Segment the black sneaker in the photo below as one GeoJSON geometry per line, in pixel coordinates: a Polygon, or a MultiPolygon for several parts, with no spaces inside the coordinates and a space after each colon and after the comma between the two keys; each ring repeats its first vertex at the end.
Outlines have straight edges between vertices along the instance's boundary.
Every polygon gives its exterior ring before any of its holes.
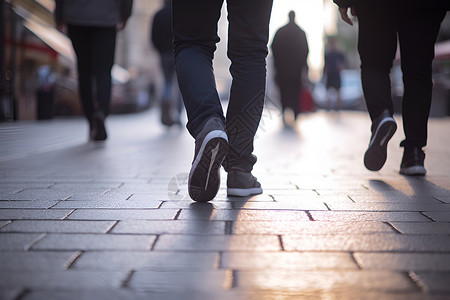
{"type": "Polygon", "coordinates": [[[92,128],[90,132],[90,136],[91,140],[96,141],[102,141],[107,139],[107,134],[104,122],[105,122],[105,115],[101,112],[97,112],[96,114],[95,112],[92,122],[92,128]]]}
{"type": "Polygon", "coordinates": [[[195,201],[204,202],[211,200],[216,196],[220,186],[220,167],[228,151],[228,140],[223,122],[218,118],[210,118],[205,124],[203,128],[196,138],[195,154],[193,163],[189,174],[188,185],[189,196],[195,201]]]}
{"type": "Polygon", "coordinates": [[[383,166],[386,160],[387,156],[387,146],[389,141],[395,133],[397,126],[396,122],[387,110],[386,110],[373,121],[372,128],[372,136],[368,148],[365,153],[364,158],[364,164],[366,168],[372,171],[376,171],[380,170],[383,166]]]}
{"type": "Polygon", "coordinates": [[[228,172],[227,183],[227,196],[238,196],[243,197],[257,194],[261,194],[263,191],[261,185],[257,180],[257,178],[252,175],[251,172],[246,172],[239,170],[233,170],[233,169],[228,172]]]}
{"type": "Polygon", "coordinates": [[[424,176],[426,173],[426,169],[424,168],[424,164],[425,154],[421,148],[417,147],[405,147],[403,156],[400,168],[400,174],[411,176],[424,176]]]}

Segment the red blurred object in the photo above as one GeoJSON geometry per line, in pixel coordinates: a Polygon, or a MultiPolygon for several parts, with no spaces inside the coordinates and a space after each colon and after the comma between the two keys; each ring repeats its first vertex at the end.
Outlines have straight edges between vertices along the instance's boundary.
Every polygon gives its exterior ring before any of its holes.
{"type": "Polygon", "coordinates": [[[303,87],[300,92],[299,97],[299,110],[301,113],[306,112],[311,112],[315,110],[315,107],[311,92],[310,91],[308,87],[303,87]]]}

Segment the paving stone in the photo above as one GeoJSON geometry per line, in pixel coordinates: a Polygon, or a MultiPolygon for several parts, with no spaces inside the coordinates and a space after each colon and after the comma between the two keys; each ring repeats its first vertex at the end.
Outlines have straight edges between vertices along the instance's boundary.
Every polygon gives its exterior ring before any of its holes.
{"type": "Polygon", "coordinates": [[[145,235],[124,235],[102,234],[49,234],[31,248],[34,250],[150,250],[157,236],[145,235]]]}
{"type": "Polygon", "coordinates": [[[386,234],[336,235],[288,235],[282,236],[283,245],[285,250],[290,251],[381,251],[423,252],[441,252],[450,251],[450,236],[410,235],[405,235],[384,233],[386,234]]]}
{"type": "Polygon", "coordinates": [[[4,195],[0,195],[0,199],[3,200],[48,200],[53,201],[64,200],[73,195],[69,192],[65,191],[60,191],[49,189],[27,189],[15,194],[4,195]]]}
{"type": "Polygon", "coordinates": [[[360,294],[364,291],[389,292],[413,292],[417,289],[407,275],[400,273],[377,271],[314,271],[308,272],[296,270],[294,271],[275,270],[263,271],[260,270],[256,271],[239,271],[237,275],[237,286],[244,288],[254,288],[268,290],[288,290],[292,291],[313,293],[320,290],[323,293],[335,291],[343,291],[353,289],[360,292],[360,294]]]}
{"type": "Polygon", "coordinates": [[[57,190],[68,191],[73,191],[77,193],[81,191],[97,192],[101,193],[113,189],[117,189],[124,185],[120,182],[92,182],[86,181],[88,182],[76,182],[72,183],[66,182],[62,183],[60,182],[56,182],[51,185],[51,189],[57,190]]]}
{"type": "MultiPolygon", "coordinates": [[[[190,200],[175,201],[169,200],[171,201],[164,201],[161,206],[160,208],[163,209],[168,209],[166,208],[172,209],[176,208],[181,209],[191,209],[194,201],[190,200]]],[[[234,202],[228,201],[215,201],[210,203],[212,204],[214,209],[233,209],[234,207],[234,202]]]]}
{"type": "Polygon", "coordinates": [[[97,271],[32,271],[25,272],[21,271],[0,273],[0,289],[20,288],[37,289],[44,287],[47,289],[56,289],[77,287],[79,289],[115,288],[118,288],[125,279],[127,275],[125,272],[115,272],[109,271],[105,272],[97,271]]]}
{"type": "Polygon", "coordinates": [[[18,288],[13,288],[15,289],[3,289],[5,290],[0,289],[0,299],[5,300],[14,300],[18,298],[24,291],[23,290],[18,288]]]}
{"type": "Polygon", "coordinates": [[[224,252],[222,255],[220,264],[221,268],[229,268],[235,270],[262,270],[266,271],[272,269],[276,271],[283,270],[296,270],[300,271],[317,270],[357,270],[358,267],[349,253],[336,253],[290,252],[265,252],[261,253],[243,252],[224,252]]]}
{"type": "Polygon", "coordinates": [[[131,252],[116,251],[112,252],[96,252],[84,252],[75,262],[71,268],[75,269],[92,270],[114,270],[118,271],[129,270],[157,270],[161,271],[178,270],[212,270],[217,263],[218,254],[214,252],[200,252],[196,253],[188,252],[139,252],[135,251],[131,252]]]}
{"type": "Polygon", "coordinates": [[[281,249],[278,237],[276,236],[259,236],[249,235],[229,236],[231,235],[217,236],[191,235],[161,235],[157,241],[154,249],[158,251],[237,251],[280,251],[281,249]]]}
{"type": "Polygon", "coordinates": [[[356,252],[354,256],[359,265],[364,269],[377,270],[415,271],[450,271],[450,253],[362,253],[356,252]]]}
{"type": "Polygon", "coordinates": [[[234,208],[239,209],[249,209],[272,210],[328,210],[324,203],[319,201],[292,201],[290,202],[255,202],[239,203],[235,203],[234,208]]]}
{"type": "Polygon", "coordinates": [[[114,233],[143,234],[193,234],[216,235],[225,234],[225,222],[219,221],[200,221],[178,220],[157,220],[153,221],[143,220],[126,220],[118,222],[111,232],[114,233]]]}
{"type": "Polygon", "coordinates": [[[448,298],[448,293],[450,293],[450,284],[449,286],[450,278],[450,272],[446,271],[447,272],[415,272],[412,274],[412,278],[417,281],[419,285],[425,292],[430,293],[446,293],[448,298]]]}
{"type": "Polygon", "coordinates": [[[12,221],[1,221],[0,219],[0,230],[4,227],[12,221]]]}
{"type": "Polygon", "coordinates": [[[436,196],[435,198],[438,200],[443,202],[446,203],[450,204],[450,196],[436,196]]]}
{"type": "Polygon", "coordinates": [[[19,220],[15,220],[10,223],[4,227],[0,229],[1,232],[30,232],[63,233],[105,233],[113,227],[116,222],[114,221],[87,221],[65,220],[19,220]]]}
{"type": "Polygon", "coordinates": [[[390,211],[405,212],[438,211],[446,211],[450,213],[450,204],[434,203],[409,203],[405,202],[399,203],[376,203],[370,202],[368,203],[353,203],[351,204],[347,203],[345,204],[327,203],[329,208],[333,211],[390,211]]]}
{"type": "Polygon", "coordinates": [[[66,219],[89,220],[129,220],[136,219],[159,220],[170,220],[174,219],[178,211],[177,209],[157,209],[141,210],[127,209],[129,210],[121,209],[93,209],[89,210],[76,210],[66,219]]]}
{"type": "Polygon", "coordinates": [[[68,265],[79,253],[73,251],[69,252],[61,251],[56,252],[44,251],[32,251],[20,252],[16,251],[14,252],[0,252],[0,263],[2,271],[50,271],[65,270],[68,265]]]}
{"type": "Polygon", "coordinates": [[[239,220],[293,220],[304,221],[309,220],[308,216],[304,211],[274,210],[216,210],[208,209],[194,210],[182,210],[178,218],[178,219],[183,220],[222,220],[226,221],[239,220]]]}
{"type": "Polygon", "coordinates": [[[311,234],[345,234],[349,235],[353,234],[372,233],[382,232],[389,233],[394,233],[393,229],[388,225],[380,222],[332,222],[310,221],[233,221],[232,233],[235,234],[311,234]]]}
{"type": "Polygon", "coordinates": [[[393,192],[386,194],[381,194],[369,195],[348,193],[350,198],[357,203],[377,202],[392,203],[401,203],[414,204],[412,203],[423,204],[427,203],[432,204],[438,204],[443,202],[438,200],[431,195],[417,196],[409,196],[401,193],[393,192]]]}
{"type": "Polygon", "coordinates": [[[106,202],[107,201],[112,201],[110,200],[119,201],[124,201],[130,198],[131,197],[131,193],[124,193],[112,192],[104,193],[103,191],[95,192],[86,192],[74,191],[70,197],[65,200],[72,201],[97,201],[101,200],[106,202]]]}
{"type": "Polygon", "coordinates": [[[395,229],[404,234],[439,234],[450,235],[450,223],[438,222],[389,222],[395,229]]]}
{"type": "Polygon", "coordinates": [[[450,213],[447,211],[442,211],[438,212],[434,211],[427,211],[423,212],[423,214],[429,217],[433,220],[437,222],[450,222],[450,213]]]}
{"type": "Polygon", "coordinates": [[[20,233],[0,233],[0,250],[27,250],[37,241],[43,237],[43,234],[20,233]]]}
{"type": "Polygon", "coordinates": [[[139,291],[175,292],[209,291],[213,290],[220,291],[230,287],[232,283],[229,272],[222,270],[212,270],[210,271],[185,271],[187,272],[179,271],[158,272],[156,271],[138,271],[133,274],[128,284],[133,289],[139,291]]]}
{"type": "Polygon", "coordinates": [[[317,221],[346,221],[350,222],[367,221],[377,221],[381,222],[398,221],[419,221],[417,222],[432,221],[418,212],[374,212],[354,211],[350,212],[342,211],[311,211],[312,218],[317,221]]]}
{"type": "Polygon", "coordinates": [[[116,200],[110,201],[100,200],[90,200],[86,201],[64,201],[60,202],[52,208],[59,209],[65,208],[78,209],[130,209],[128,208],[135,209],[156,209],[161,205],[162,201],[138,201],[116,200]]]}
{"type": "Polygon", "coordinates": [[[35,208],[42,209],[47,209],[53,207],[59,201],[46,200],[24,201],[23,200],[19,201],[5,201],[0,200],[0,209],[37,209],[35,208]]]}
{"type": "MultiPolygon", "coordinates": [[[[45,299],[52,300],[91,300],[96,299],[100,300],[104,299],[113,300],[138,300],[161,299],[169,300],[186,299],[196,299],[194,298],[189,298],[187,294],[181,292],[177,294],[169,293],[147,292],[142,292],[132,291],[128,289],[104,288],[100,289],[98,288],[87,290],[78,290],[71,288],[73,289],[43,290],[33,290],[27,293],[22,299],[25,300],[41,300],[45,299]]],[[[212,298],[205,298],[197,298],[200,299],[213,299],[212,298]]]]}
{"type": "Polygon", "coordinates": [[[72,212],[72,210],[66,210],[68,209],[63,210],[49,209],[0,209],[0,219],[7,220],[33,219],[64,219],[68,214],[72,212]]]}

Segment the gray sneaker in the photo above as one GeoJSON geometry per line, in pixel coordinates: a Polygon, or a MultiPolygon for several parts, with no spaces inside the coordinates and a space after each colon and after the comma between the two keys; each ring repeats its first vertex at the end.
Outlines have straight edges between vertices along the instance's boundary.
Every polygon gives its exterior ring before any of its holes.
{"type": "Polygon", "coordinates": [[[228,172],[227,183],[227,196],[238,196],[243,197],[257,194],[261,194],[263,191],[261,185],[257,180],[257,178],[252,175],[251,172],[246,172],[239,170],[233,170],[233,169],[228,172]]]}
{"type": "Polygon", "coordinates": [[[223,122],[218,118],[210,118],[205,124],[203,128],[197,136],[195,140],[195,154],[193,163],[189,174],[188,185],[189,196],[195,201],[204,202],[211,200],[216,196],[220,186],[220,167],[228,151],[228,140],[223,122]]]}

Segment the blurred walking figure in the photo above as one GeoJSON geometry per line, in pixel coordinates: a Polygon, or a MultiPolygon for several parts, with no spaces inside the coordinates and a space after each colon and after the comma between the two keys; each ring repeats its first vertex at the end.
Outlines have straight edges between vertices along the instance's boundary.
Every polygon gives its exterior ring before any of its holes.
{"type": "Polygon", "coordinates": [[[294,122],[300,112],[299,101],[300,93],[302,86],[303,75],[307,70],[307,59],[309,52],[309,48],[305,32],[295,23],[295,11],[289,11],[289,23],[278,30],[275,35],[271,46],[273,54],[275,71],[275,81],[279,89],[281,98],[283,123],[286,125],[285,115],[286,109],[290,108],[294,114],[294,122]]]}
{"type": "Polygon", "coordinates": [[[372,134],[369,145],[364,157],[364,164],[369,170],[376,171],[382,169],[387,157],[387,145],[396,130],[397,126],[393,116],[393,104],[391,96],[391,84],[389,75],[395,57],[398,41],[400,46],[401,66],[403,74],[404,92],[402,103],[403,125],[405,138],[400,145],[404,150],[399,173],[406,175],[425,175],[426,171],[424,164],[425,154],[422,148],[427,144],[427,124],[430,111],[432,95],[432,61],[434,57],[434,47],[441,23],[446,13],[446,9],[450,9],[450,2],[446,0],[333,0],[338,5],[342,19],[349,24],[354,25],[347,13],[350,6],[352,14],[358,17],[359,28],[358,49],[361,60],[361,73],[363,89],[367,107],[372,123],[372,134]]]}
{"type": "Polygon", "coordinates": [[[111,71],[114,61],[116,38],[116,31],[124,28],[132,10],[133,0],[55,0],[55,18],[58,29],[62,30],[67,24],[67,33],[72,42],[77,58],[79,92],[84,114],[89,123],[90,139],[95,141],[104,140],[108,137],[105,126],[105,119],[108,115],[111,101],[111,71]]]}
{"type": "Polygon", "coordinates": [[[227,0],[229,28],[228,33],[228,56],[231,61],[230,72],[233,77],[226,119],[225,119],[215,82],[212,61],[216,47],[216,43],[220,40],[217,33],[223,0],[173,0],[173,21],[176,71],[188,117],[187,129],[195,139],[195,153],[188,181],[188,188],[191,198],[196,201],[208,201],[214,198],[220,188],[220,167],[222,163],[228,173],[227,182],[227,195],[232,196],[246,196],[262,193],[261,185],[251,173],[257,158],[252,154],[254,137],[260,121],[264,103],[265,94],[267,45],[269,33],[269,22],[273,0],[227,0]]]}
{"type": "Polygon", "coordinates": [[[152,23],[151,34],[151,39],[152,43],[159,53],[160,57],[160,63],[164,78],[164,86],[161,101],[161,123],[168,126],[175,124],[180,124],[180,119],[182,104],[181,96],[176,79],[174,65],[172,19],[172,0],[164,0],[164,5],[154,16],[152,23]]]}
{"type": "Polygon", "coordinates": [[[323,73],[325,77],[326,81],[327,95],[327,109],[329,110],[333,108],[338,111],[342,106],[342,102],[340,93],[341,83],[341,70],[345,67],[346,61],[343,53],[338,49],[335,37],[330,36],[327,41],[325,54],[324,59],[324,68],[323,73]],[[331,103],[334,99],[336,101],[335,106],[331,103]]]}

